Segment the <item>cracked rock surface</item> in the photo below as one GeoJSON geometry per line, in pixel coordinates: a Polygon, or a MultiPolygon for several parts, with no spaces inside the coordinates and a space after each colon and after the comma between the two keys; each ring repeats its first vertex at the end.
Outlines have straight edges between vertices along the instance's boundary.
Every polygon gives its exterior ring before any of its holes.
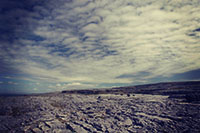
{"type": "Polygon", "coordinates": [[[128,96],[127,95],[109,94],[87,95],[57,93],[33,96],[0,97],[0,132],[16,132],[39,133],[49,132],[56,133],[70,133],[74,132],[79,133],[89,133],[87,132],[96,133],[100,132],[113,133],[159,132],[172,132],[170,133],[189,132],[193,133],[200,131],[200,104],[196,103],[188,103],[180,99],[168,98],[169,96],[144,94],[136,94],[128,96]]]}

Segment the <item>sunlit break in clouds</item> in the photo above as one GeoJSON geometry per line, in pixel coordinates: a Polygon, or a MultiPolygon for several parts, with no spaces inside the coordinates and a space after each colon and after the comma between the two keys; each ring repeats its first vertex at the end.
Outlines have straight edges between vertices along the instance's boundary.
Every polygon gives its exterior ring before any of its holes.
{"type": "Polygon", "coordinates": [[[118,86],[124,86],[147,83],[173,81],[194,80],[200,80],[200,0],[47,0],[0,0],[0,7],[0,93],[33,93],[55,91],[70,89],[99,88],[118,86]]]}

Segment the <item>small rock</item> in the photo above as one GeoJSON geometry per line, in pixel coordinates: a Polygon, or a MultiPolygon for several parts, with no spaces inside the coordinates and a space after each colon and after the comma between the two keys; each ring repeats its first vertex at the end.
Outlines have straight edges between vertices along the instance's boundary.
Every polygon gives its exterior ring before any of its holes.
{"type": "Polygon", "coordinates": [[[52,129],[61,128],[59,129],[64,128],[65,128],[65,124],[61,123],[59,120],[55,120],[53,121],[45,122],[45,125],[50,128],[52,129]]]}
{"type": "MultiPolygon", "coordinates": [[[[54,129],[54,130],[50,132],[54,133],[73,133],[69,130],[59,129],[54,129]]],[[[46,133],[46,132],[45,131],[45,133],[46,133]]]]}
{"type": "Polygon", "coordinates": [[[90,110],[91,108],[92,107],[87,107],[86,110],[90,110]]]}
{"type": "Polygon", "coordinates": [[[25,126],[23,130],[24,130],[24,132],[28,131],[30,128],[30,126],[25,126]]]}
{"type": "Polygon", "coordinates": [[[66,129],[71,130],[69,131],[75,132],[75,131],[71,125],[67,123],[66,124],[66,129]]]}
{"type": "Polygon", "coordinates": [[[102,126],[99,124],[93,123],[92,126],[98,131],[102,131],[102,126]]]}
{"type": "Polygon", "coordinates": [[[31,130],[35,133],[42,133],[42,132],[39,128],[35,128],[31,130]]]}
{"type": "Polygon", "coordinates": [[[88,131],[87,131],[83,128],[79,126],[77,126],[73,129],[78,133],[88,133],[88,131]]]}
{"type": "Polygon", "coordinates": [[[51,129],[50,128],[46,126],[42,126],[44,127],[41,127],[42,131],[47,132],[51,129]]]}
{"type": "Polygon", "coordinates": [[[136,129],[139,129],[143,127],[139,125],[134,125],[135,130],[136,129]]]}
{"type": "Polygon", "coordinates": [[[130,118],[129,118],[125,120],[124,123],[125,126],[131,126],[132,124],[132,122],[130,118]]]}
{"type": "Polygon", "coordinates": [[[51,122],[45,122],[46,126],[50,128],[52,127],[52,126],[51,122]]]}
{"type": "Polygon", "coordinates": [[[111,114],[111,112],[112,114],[111,109],[107,109],[105,110],[106,114],[111,114]]]}
{"type": "Polygon", "coordinates": [[[39,129],[40,128],[44,126],[44,123],[40,122],[38,125],[39,129]]]}

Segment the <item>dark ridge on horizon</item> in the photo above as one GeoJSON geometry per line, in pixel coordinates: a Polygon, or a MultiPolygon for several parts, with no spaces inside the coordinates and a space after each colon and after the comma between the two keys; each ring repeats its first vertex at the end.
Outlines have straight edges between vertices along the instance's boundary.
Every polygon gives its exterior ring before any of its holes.
{"type": "Polygon", "coordinates": [[[121,95],[126,95],[129,97],[130,95],[141,94],[158,95],[162,95],[167,96],[170,98],[184,99],[188,102],[199,102],[200,100],[200,81],[183,81],[181,82],[164,82],[152,84],[136,85],[137,86],[120,87],[103,89],[77,90],[65,90],[61,92],[64,94],[70,94],[89,95],[110,94],[121,95]]]}
{"type": "Polygon", "coordinates": [[[85,89],[67,89],[60,92],[60,91],[49,92],[39,93],[20,93],[14,94],[16,93],[10,93],[0,94],[0,96],[6,96],[4,97],[11,96],[32,96],[45,95],[49,95],[57,93],[61,93],[76,94],[100,94],[117,93],[150,93],[147,91],[151,89],[148,88],[150,88],[155,91],[157,91],[164,90],[168,88],[172,89],[176,87],[175,86],[183,87],[186,86],[200,86],[200,81],[177,81],[175,82],[160,82],[156,83],[144,84],[129,86],[114,87],[108,88],[97,88],[91,89],[93,88],[85,89]]]}
{"type": "Polygon", "coordinates": [[[138,85],[134,86],[120,87],[111,88],[97,89],[93,89],[75,90],[63,90],[62,93],[71,94],[82,94],[86,95],[97,94],[122,94],[120,95],[127,94],[143,94],[162,95],[170,95],[170,97],[182,97],[183,94],[191,93],[189,94],[195,93],[200,94],[200,81],[183,81],[181,82],[165,82],[150,84],[138,85]]]}
{"type": "MultiPolygon", "coordinates": [[[[100,88],[95,88],[92,90],[107,89],[120,89],[134,87],[141,87],[152,86],[159,85],[174,84],[185,85],[189,85],[195,83],[199,83],[200,85],[200,80],[196,81],[182,81],[168,82],[160,82],[154,83],[140,84],[136,85],[124,86],[114,87],[100,88]]],[[[92,88],[88,89],[74,89],[62,90],[65,91],[69,91],[73,90],[77,91],[82,90],[91,90],[92,88]]]]}

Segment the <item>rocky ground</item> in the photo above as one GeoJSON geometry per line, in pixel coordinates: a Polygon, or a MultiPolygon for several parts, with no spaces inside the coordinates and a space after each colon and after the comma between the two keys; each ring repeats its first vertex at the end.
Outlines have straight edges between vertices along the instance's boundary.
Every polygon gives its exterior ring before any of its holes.
{"type": "Polygon", "coordinates": [[[53,93],[41,95],[0,97],[0,133],[9,132],[15,132],[40,133],[44,132],[57,133],[70,133],[74,132],[81,133],[96,133],[100,132],[115,133],[139,133],[154,132],[179,133],[185,132],[196,133],[200,132],[200,101],[190,102],[185,99],[177,98],[171,98],[167,95],[136,94],[130,93],[132,94],[114,94],[110,93],[106,94],[80,94],[58,93],[53,93]]]}

